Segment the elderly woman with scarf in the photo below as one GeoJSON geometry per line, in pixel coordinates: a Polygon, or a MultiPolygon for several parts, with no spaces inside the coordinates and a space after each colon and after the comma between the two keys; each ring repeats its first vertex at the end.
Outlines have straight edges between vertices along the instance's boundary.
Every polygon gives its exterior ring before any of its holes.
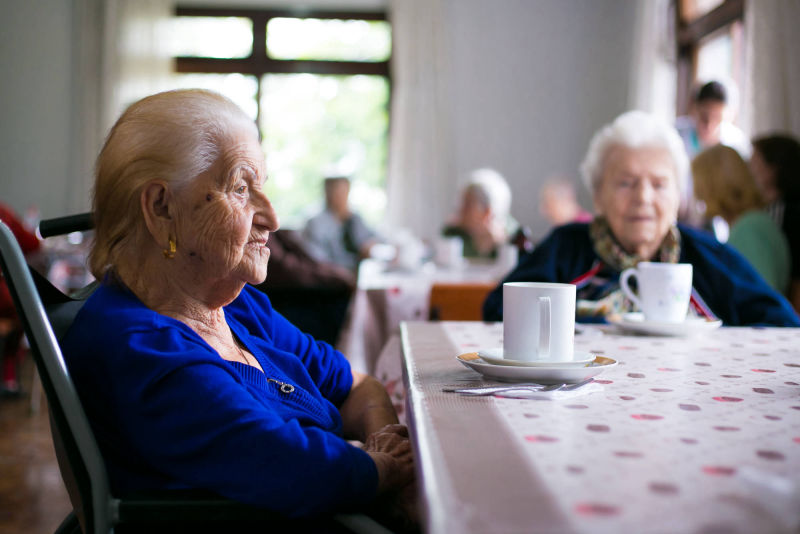
{"type": "MultiPolygon", "coordinates": [[[[623,114],[595,134],[581,168],[583,177],[592,194],[597,216],[593,222],[570,224],[557,228],[530,254],[525,256],[503,282],[534,281],[572,283],[577,286],[577,317],[579,321],[592,322],[604,321],[607,316],[632,310],[632,303],[625,298],[619,287],[619,274],[625,269],[644,261],[693,264],[693,287],[690,313],[702,316],[719,318],[728,326],[751,325],[800,326],[800,321],[785,298],[770,287],[744,258],[731,248],[716,241],[711,235],[676,224],[683,177],[687,176],[688,160],[682,143],[674,128],[644,112],[632,111],[623,114]]],[[[483,310],[485,320],[502,320],[502,282],[487,298],[483,310]]]]}

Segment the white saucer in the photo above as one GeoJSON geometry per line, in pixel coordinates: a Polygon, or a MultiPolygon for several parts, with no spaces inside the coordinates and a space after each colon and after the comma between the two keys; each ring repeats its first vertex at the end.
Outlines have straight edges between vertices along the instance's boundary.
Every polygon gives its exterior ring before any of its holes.
{"type": "Polygon", "coordinates": [[[595,355],[586,352],[576,351],[575,350],[573,360],[567,361],[525,361],[509,359],[504,359],[504,352],[502,347],[498,348],[482,350],[478,351],[479,357],[486,362],[494,365],[513,366],[536,367],[579,367],[588,365],[595,360],[595,355]]]}
{"type": "Polygon", "coordinates": [[[610,318],[610,322],[625,330],[638,333],[662,336],[685,337],[696,335],[715,330],[722,325],[722,320],[710,320],[700,317],[687,317],[686,320],[680,323],[673,323],[653,321],[647,321],[642,313],[625,313],[619,318],[610,318]]]}
{"type": "Polygon", "coordinates": [[[594,361],[584,366],[561,366],[539,367],[504,365],[496,365],[486,362],[476,353],[461,354],[456,359],[465,366],[491,379],[508,382],[521,381],[533,381],[539,383],[576,383],[595,376],[612,367],[617,366],[617,360],[597,355],[594,361]]]}

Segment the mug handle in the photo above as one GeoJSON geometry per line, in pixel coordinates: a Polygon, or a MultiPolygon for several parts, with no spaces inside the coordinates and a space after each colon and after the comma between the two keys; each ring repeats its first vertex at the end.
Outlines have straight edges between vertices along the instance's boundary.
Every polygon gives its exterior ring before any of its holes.
{"type": "Polygon", "coordinates": [[[540,320],[539,329],[539,338],[538,357],[541,359],[545,359],[549,358],[550,349],[551,327],[551,298],[546,296],[538,297],[539,305],[539,316],[540,320]]]}
{"type": "Polygon", "coordinates": [[[639,310],[642,310],[642,306],[641,301],[637,295],[635,295],[628,284],[628,280],[629,280],[631,276],[636,276],[637,273],[636,268],[632,267],[624,270],[621,274],[619,280],[620,287],[625,295],[633,302],[635,303],[639,310]]]}

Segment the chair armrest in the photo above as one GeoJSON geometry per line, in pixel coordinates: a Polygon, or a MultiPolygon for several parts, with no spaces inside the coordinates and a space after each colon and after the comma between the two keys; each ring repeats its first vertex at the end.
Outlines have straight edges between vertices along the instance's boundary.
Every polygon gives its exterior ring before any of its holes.
{"type": "Polygon", "coordinates": [[[220,497],[210,492],[191,490],[166,490],[160,491],[138,493],[119,500],[119,522],[124,523],[130,522],[141,523],[231,521],[271,521],[284,522],[289,520],[277,513],[220,497]]]}
{"type": "Polygon", "coordinates": [[[114,530],[123,533],[127,531],[137,532],[146,524],[148,533],[167,532],[173,534],[177,525],[188,529],[192,532],[221,532],[220,525],[240,527],[255,531],[278,532],[288,528],[292,532],[336,534],[392,534],[391,531],[370,517],[362,514],[341,514],[305,519],[289,518],[276,512],[222,498],[212,493],[199,490],[167,490],[136,494],[120,500],[118,506],[120,528],[114,530]]]}

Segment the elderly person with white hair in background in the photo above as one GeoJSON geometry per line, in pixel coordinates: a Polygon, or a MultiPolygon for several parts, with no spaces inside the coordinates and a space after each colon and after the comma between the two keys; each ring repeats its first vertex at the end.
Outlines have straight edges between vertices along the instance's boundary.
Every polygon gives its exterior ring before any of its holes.
{"type": "MultiPolygon", "coordinates": [[[[591,192],[597,217],[590,223],[576,223],[558,227],[529,255],[525,256],[503,282],[527,281],[573,283],[577,286],[577,319],[585,321],[602,321],[609,315],[631,311],[632,304],[624,298],[619,286],[619,276],[622,271],[643,261],[691,263],[693,267],[692,313],[708,317],[716,316],[729,326],[750,325],[800,326],[800,321],[785,298],[770,287],[745,259],[731,248],[716,241],[711,235],[677,224],[679,200],[688,167],[688,159],[682,141],[673,127],[644,112],[632,111],[623,114],[595,134],[581,168],[583,177],[591,192]]],[[[484,304],[484,320],[502,320],[502,282],[489,296],[484,304]]]]}
{"type": "Polygon", "coordinates": [[[449,237],[461,237],[464,243],[464,256],[468,258],[495,258],[501,246],[509,241],[509,226],[515,225],[510,217],[511,193],[506,181],[496,170],[485,168],[476,170],[471,173],[469,182],[463,191],[459,211],[443,230],[441,235],[449,237]]]}

